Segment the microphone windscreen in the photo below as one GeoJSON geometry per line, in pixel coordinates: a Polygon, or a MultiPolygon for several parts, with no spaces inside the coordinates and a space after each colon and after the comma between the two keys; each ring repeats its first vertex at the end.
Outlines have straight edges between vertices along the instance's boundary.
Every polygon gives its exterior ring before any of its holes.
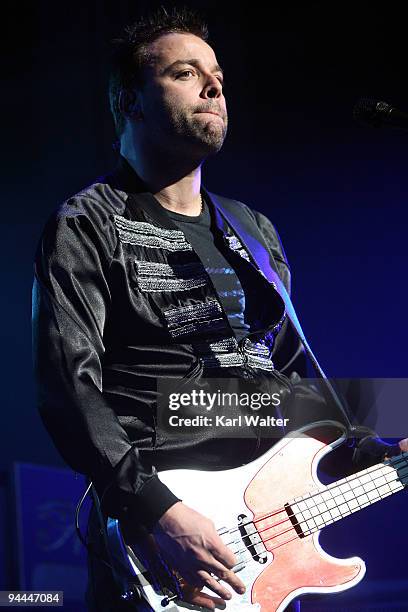
{"type": "Polygon", "coordinates": [[[355,105],[353,111],[353,117],[356,121],[372,125],[372,126],[379,127],[389,116],[392,107],[385,102],[376,100],[369,98],[361,98],[355,105]]]}

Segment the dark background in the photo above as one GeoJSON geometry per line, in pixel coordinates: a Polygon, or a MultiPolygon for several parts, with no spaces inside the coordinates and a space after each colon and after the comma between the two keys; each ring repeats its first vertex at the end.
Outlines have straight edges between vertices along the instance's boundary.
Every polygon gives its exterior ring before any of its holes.
{"type": "MultiPolygon", "coordinates": [[[[363,127],[352,121],[352,107],[360,96],[372,96],[408,111],[406,25],[402,3],[353,2],[244,3],[198,1],[185,3],[202,9],[207,18],[219,62],[225,69],[230,128],[222,153],[204,165],[204,184],[212,191],[241,200],[268,215],[280,232],[293,272],[293,298],[307,336],[325,368],[334,377],[406,377],[408,372],[406,353],[408,342],[406,273],[408,258],[406,239],[407,133],[363,127]]],[[[2,426],[0,465],[6,487],[13,461],[62,465],[36,413],[31,366],[30,303],[33,253],[45,219],[60,202],[112,168],[116,158],[112,146],[115,138],[106,96],[108,41],[146,8],[158,2],[90,1],[64,3],[40,0],[11,6],[1,34],[4,86],[1,98],[3,126],[2,233],[2,314],[1,318],[2,426]]],[[[389,576],[384,558],[391,559],[394,575],[406,579],[401,549],[408,543],[402,518],[405,499],[401,494],[379,510],[367,510],[368,522],[360,517],[349,518],[345,528],[333,527],[340,539],[352,530],[343,554],[372,555],[370,580],[389,576]]],[[[15,567],[6,564],[7,585],[15,586],[15,567]]]]}

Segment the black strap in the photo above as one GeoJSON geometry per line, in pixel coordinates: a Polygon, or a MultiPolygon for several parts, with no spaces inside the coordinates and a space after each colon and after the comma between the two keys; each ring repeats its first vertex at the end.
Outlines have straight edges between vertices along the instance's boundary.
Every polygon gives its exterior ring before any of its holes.
{"type": "Polygon", "coordinates": [[[250,209],[232,200],[211,194],[212,200],[249,252],[257,266],[271,283],[273,283],[284,302],[287,316],[296,334],[301,341],[306,352],[309,357],[321,383],[320,385],[327,402],[333,402],[345,419],[345,423],[351,436],[356,429],[355,419],[340,399],[319,363],[312,350],[304,334],[287,290],[278,274],[278,269],[272,252],[256,221],[255,217],[250,209]],[[237,210],[242,214],[238,217],[237,210]]]}

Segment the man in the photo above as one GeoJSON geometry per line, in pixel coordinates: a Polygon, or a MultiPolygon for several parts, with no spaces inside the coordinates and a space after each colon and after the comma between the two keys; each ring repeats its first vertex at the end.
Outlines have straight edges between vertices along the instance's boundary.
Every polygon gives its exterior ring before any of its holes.
{"type": "MultiPolygon", "coordinates": [[[[260,439],[244,440],[238,458],[233,446],[213,438],[168,441],[156,425],[155,402],[157,382],[164,379],[185,380],[207,373],[247,378],[268,377],[288,388],[306,374],[305,355],[301,341],[285,316],[285,304],[275,285],[267,281],[263,270],[258,270],[250,249],[240,241],[224,212],[233,206],[238,220],[269,255],[288,291],[290,284],[289,268],[275,229],[266,217],[237,202],[208,193],[201,184],[201,167],[206,158],[220,151],[227,132],[227,111],[223,88],[223,72],[207,39],[207,28],[189,11],[159,12],[129,28],[118,42],[110,89],[111,106],[120,140],[120,161],[116,171],[68,200],[48,221],[36,256],[34,294],[34,340],[40,411],[54,442],[69,466],[91,477],[99,494],[104,514],[119,518],[125,533],[131,537],[132,527],[142,525],[154,535],[160,550],[190,585],[197,587],[190,600],[213,609],[217,600],[197,592],[205,585],[222,600],[230,599],[232,590],[242,594],[246,587],[232,569],[237,560],[218,535],[212,522],[187,506],[160,482],[155,470],[181,466],[211,468],[230,467],[249,461],[263,450],[260,439]]],[[[120,610],[106,572],[91,555],[89,604],[93,610],[120,610]]],[[[385,455],[385,448],[380,445],[377,456],[385,455]]]]}

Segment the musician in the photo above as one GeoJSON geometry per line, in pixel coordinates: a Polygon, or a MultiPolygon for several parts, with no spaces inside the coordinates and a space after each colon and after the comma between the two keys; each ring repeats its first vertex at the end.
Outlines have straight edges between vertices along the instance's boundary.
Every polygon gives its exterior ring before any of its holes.
{"type": "MultiPolygon", "coordinates": [[[[110,104],[121,146],[117,170],[70,198],[49,218],[36,253],[33,298],[34,351],[40,413],[61,455],[73,469],[87,475],[98,489],[103,514],[118,518],[129,539],[138,524],[153,533],[162,552],[189,584],[197,587],[190,600],[213,609],[217,598],[229,600],[232,590],[241,593],[246,587],[232,569],[237,560],[218,535],[212,522],[183,503],[159,480],[156,470],[176,467],[227,468],[249,462],[266,447],[259,437],[241,441],[239,449],[216,435],[168,440],[158,428],[155,416],[155,391],[157,380],[198,378],[204,375],[269,379],[292,388],[307,374],[304,347],[285,315],[285,303],[274,285],[266,279],[266,270],[258,270],[254,259],[256,245],[270,255],[264,266],[272,266],[290,292],[290,268],[275,228],[267,217],[238,201],[211,194],[202,184],[201,172],[204,160],[220,151],[227,133],[228,117],[223,88],[224,75],[201,20],[187,10],[159,11],[130,27],[117,42],[110,84],[110,104]],[[224,213],[228,209],[246,232],[247,242],[239,237],[224,213]],[[213,598],[198,593],[205,584],[214,594],[213,598]]],[[[110,572],[94,554],[90,554],[89,610],[116,611],[121,609],[110,572]]],[[[96,553],[105,554],[93,516],[89,530],[96,553]]],[[[385,444],[375,443],[375,460],[386,453],[385,444]]],[[[315,400],[322,405],[326,401],[317,394],[315,400]]]]}

